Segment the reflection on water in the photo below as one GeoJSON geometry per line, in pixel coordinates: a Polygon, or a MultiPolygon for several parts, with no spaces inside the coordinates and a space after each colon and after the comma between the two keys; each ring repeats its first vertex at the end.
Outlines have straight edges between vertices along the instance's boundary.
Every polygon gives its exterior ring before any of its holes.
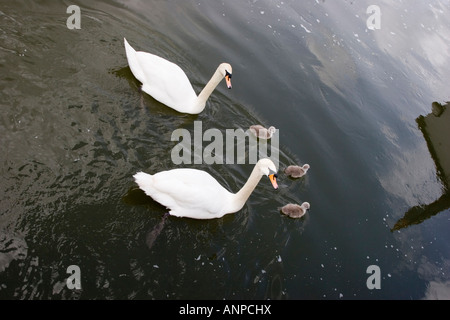
{"type": "Polygon", "coordinates": [[[10,234],[3,229],[0,233],[0,273],[6,270],[12,261],[20,261],[24,259],[27,255],[27,246],[25,242],[21,237],[15,236],[10,234]]]}
{"type": "Polygon", "coordinates": [[[450,107],[450,102],[443,106],[435,101],[432,105],[432,112],[425,116],[419,116],[416,120],[418,124],[419,128],[422,132],[427,143],[431,155],[436,165],[438,175],[444,186],[446,192],[448,192],[450,188],[450,143],[447,138],[450,132],[450,111],[446,110],[450,107]]]}
{"type": "Polygon", "coordinates": [[[409,209],[400,220],[397,221],[391,231],[402,229],[415,224],[418,224],[433,216],[450,208],[450,194],[445,193],[437,200],[431,204],[415,206],[409,209]]]}
{"type": "Polygon", "coordinates": [[[428,284],[424,299],[427,300],[450,300],[450,281],[442,282],[436,281],[432,281],[428,284]]]}
{"type": "Polygon", "coordinates": [[[432,105],[432,112],[425,116],[419,116],[416,120],[418,124],[419,128],[422,132],[429,148],[430,154],[434,161],[436,166],[438,175],[443,184],[443,195],[431,204],[415,206],[408,210],[405,214],[394,226],[391,230],[398,230],[407,227],[411,225],[420,223],[429,218],[437,214],[450,208],[450,142],[448,138],[450,135],[450,112],[446,110],[450,104],[444,105],[434,102],[432,105]]]}

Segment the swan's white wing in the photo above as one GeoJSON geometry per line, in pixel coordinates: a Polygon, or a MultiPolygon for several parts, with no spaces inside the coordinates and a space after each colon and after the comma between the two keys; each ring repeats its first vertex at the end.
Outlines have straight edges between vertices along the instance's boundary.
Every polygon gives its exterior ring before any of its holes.
{"type": "Polygon", "coordinates": [[[124,40],[128,63],[133,74],[142,84],[142,90],[160,102],[180,112],[184,112],[188,111],[195,101],[197,96],[188,78],[183,70],[177,65],[165,59],[150,53],[139,51],[135,51],[128,43],[125,38],[124,40]]]}
{"type": "Polygon", "coordinates": [[[143,82],[142,90],[147,93],[160,102],[180,112],[186,112],[193,104],[197,97],[193,88],[188,78],[182,69],[177,65],[164,59],[146,52],[137,52],[137,59],[141,67],[142,67],[145,78],[145,82],[143,82]]]}
{"type": "Polygon", "coordinates": [[[204,171],[193,169],[183,168],[160,172],[150,177],[152,182],[146,183],[138,180],[135,174],[136,181],[140,187],[142,189],[155,200],[170,209],[170,214],[181,217],[187,217],[199,219],[207,219],[220,217],[225,214],[224,210],[230,200],[231,193],[224,188],[210,175],[204,171]]]}

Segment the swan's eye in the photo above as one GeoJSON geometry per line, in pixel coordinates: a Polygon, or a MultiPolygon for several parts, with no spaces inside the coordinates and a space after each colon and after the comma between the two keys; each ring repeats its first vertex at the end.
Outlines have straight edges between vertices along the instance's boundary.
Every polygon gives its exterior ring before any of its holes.
{"type": "Polygon", "coordinates": [[[232,78],[232,74],[230,73],[226,70],[225,69],[226,75],[225,73],[225,77],[228,77],[230,80],[232,78]]]}

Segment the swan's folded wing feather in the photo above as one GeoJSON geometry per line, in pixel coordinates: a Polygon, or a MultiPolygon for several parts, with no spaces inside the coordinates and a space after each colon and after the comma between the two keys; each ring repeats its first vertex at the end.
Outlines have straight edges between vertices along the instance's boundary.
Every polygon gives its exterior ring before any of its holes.
{"type": "Polygon", "coordinates": [[[153,176],[154,180],[153,189],[150,194],[153,198],[173,211],[172,214],[180,216],[188,216],[187,211],[196,215],[209,214],[221,214],[225,204],[229,199],[231,193],[224,188],[210,175],[203,171],[192,169],[175,169],[158,173],[153,176]]]}
{"type": "Polygon", "coordinates": [[[145,80],[143,82],[143,91],[147,93],[160,102],[175,109],[181,105],[192,104],[197,97],[197,96],[185,72],[177,65],[158,56],[145,52],[137,52],[136,55],[138,62],[144,75],[145,80]]]}

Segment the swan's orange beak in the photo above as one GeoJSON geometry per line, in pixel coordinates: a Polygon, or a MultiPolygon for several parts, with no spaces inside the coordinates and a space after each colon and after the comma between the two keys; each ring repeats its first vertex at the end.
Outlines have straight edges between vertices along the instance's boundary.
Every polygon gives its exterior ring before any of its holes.
{"type": "Polygon", "coordinates": [[[270,174],[269,177],[270,180],[274,188],[274,189],[278,189],[278,185],[276,180],[277,176],[276,174],[270,174]]]}
{"type": "Polygon", "coordinates": [[[231,79],[232,75],[227,71],[226,72],[225,78],[226,84],[228,89],[231,89],[232,87],[231,83],[231,79]]]}

